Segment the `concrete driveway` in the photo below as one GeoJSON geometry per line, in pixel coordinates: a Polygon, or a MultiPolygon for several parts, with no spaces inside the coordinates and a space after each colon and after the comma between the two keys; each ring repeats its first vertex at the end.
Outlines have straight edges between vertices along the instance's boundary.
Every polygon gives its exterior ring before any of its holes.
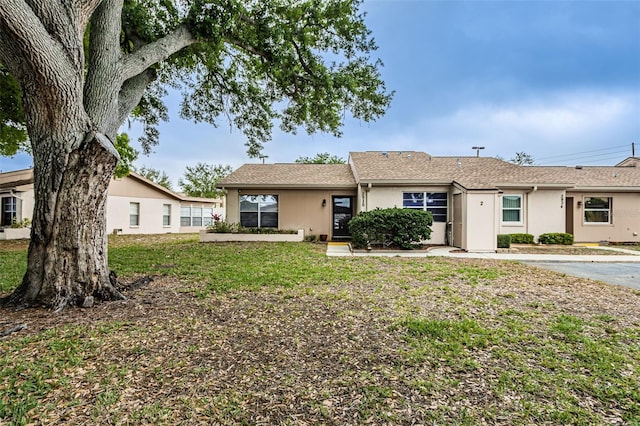
{"type": "Polygon", "coordinates": [[[525,261],[524,263],[535,266],[569,275],[597,280],[612,284],[620,285],[640,290],[640,263],[605,263],[583,262],[549,262],[525,261]]]}

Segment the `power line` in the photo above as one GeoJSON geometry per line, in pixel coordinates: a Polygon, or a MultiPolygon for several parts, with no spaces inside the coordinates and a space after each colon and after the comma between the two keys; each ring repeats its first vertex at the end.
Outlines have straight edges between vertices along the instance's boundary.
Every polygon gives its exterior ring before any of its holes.
{"type": "Polygon", "coordinates": [[[593,150],[575,153],[558,155],[545,157],[537,159],[538,161],[540,160],[544,160],[563,157],[573,157],[577,155],[579,155],[596,152],[605,151],[609,151],[614,149],[623,148],[628,148],[630,144],[627,144],[623,145],[611,147],[593,150]]]}
{"type": "MultiPolygon", "coordinates": [[[[573,157],[566,160],[560,160],[546,161],[545,163],[549,164],[558,163],[565,163],[568,161],[572,161],[584,159],[597,157],[601,157],[607,155],[622,154],[626,152],[627,152],[626,148],[625,150],[621,150],[617,151],[598,154],[586,155],[573,157]]],[[[597,159],[599,160],[595,160],[593,161],[598,161],[602,159],[602,158],[597,159]]]]}

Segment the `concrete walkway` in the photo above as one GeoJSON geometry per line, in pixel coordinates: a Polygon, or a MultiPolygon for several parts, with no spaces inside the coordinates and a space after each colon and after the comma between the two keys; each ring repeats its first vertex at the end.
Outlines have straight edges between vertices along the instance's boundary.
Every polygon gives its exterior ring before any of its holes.
{"type": "Polygon", "coordinates": [[[452,247],[434,247],[427,250],[418,250],[414,251],[410,250],[403,251],[353,252],[347,243],[328,243],[326,256],[339,257],[347,256],[358,257],[377,256],[386,257],[436,257],[441,256],[455,258],[464,258],[510,260],[533,262],[581,262],[624,263],[635,262],[640,263],[640,251],[618,248],[597,246],[588,248],[603,250],[609,250],[624,253],[619,255],[574,255],[540,254],[502,253],[477,253],[457,252],[459,249],[452,247]]]}

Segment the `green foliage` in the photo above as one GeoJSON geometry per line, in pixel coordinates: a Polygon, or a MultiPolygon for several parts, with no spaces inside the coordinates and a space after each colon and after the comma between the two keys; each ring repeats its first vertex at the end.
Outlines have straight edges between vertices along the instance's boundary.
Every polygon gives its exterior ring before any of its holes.
{"type": "Polygon", "coordinates": [[[0,155],[5,156],[10,156],[14,155],[20,151],[30,152],[28,136],[24,123],[25,119],[22,104],[20,87],[18,83],[5,69],[0,62],[0,155]]]}
{"type": "Polygon", "coordinates": [[[29,218],[25,218],[20,221],[19,221],[14,217],[10,226],[10,228],[23,228],[31,226],[31,221],[29,218]]]}
{"type": "Polygon", "coordinates": [[[572,245],[574,241],[573,235],[568,233],[547,233],[541,234],[538,238],[538,242],[542,244],[551,244],[568,245],[572,245]]]}
{"type": "Polygon", "coordinates": [[[167,189],[172,190],[171,182],[167,174],[163,171],[155,169],[148,167],[143,166],[139,168],[134,168],[134,171],[138,174],[167,189]]]}
{"type": "MultiPolygon", "coordinates": [[[[296,133],[301,127],[309,133],[327,132],[340,137],[346,110],[357,119],[370,122],[385,114],[392,98],[380,76],[381,61],[370,57],[377,47],[359,9],[363,0],[305,0],[293,2],[278,0],[266,0],[253,2],[200,0],[186,2],[161,0],[124,0],[122,8],[121,48],[123,59],[178,31],[187,31],[198,42],[177,46],[165,43],[166,59],[150,65],[142,74],[151,81],[130,114],[130,118],[142,122],[143,133],[139,140],[144,153],[148,153],[159,141],[158,123],[168,120],[167,109],[162,100],[168,86],[184,93],[181,111],[183,118],[218,126],[222,120],[228,120],[246,136],[248,153],[255,158],[259,155],[264,143],[270,140],[274,123],[279,123],[283,131],[296,133]]],[[[18,84],[0,67],[0,97],[7,97],[10,101],[0,103],[0,154],[10,155],[28,146],[18,84]]],[[[91,42],[89,27],[84,36],[86,56],[91,42]]]]}
{"type": "Polygon", "coordinates": [[[186,23],[203,43],[193,47],[189,55],[183,55],[174,62],[191,73],[184,74],[183,85],[189,89],[182,105],[182,114],[186,118],[213,123],[225,112],[246,137],[249,156],[258,156],[265,141],[270,141],[274,122],[279,122],[281,130],[295,134],[302,127],[309,133],[324,132],[339,136],[346,109],[356,118],[369,122],[385,113],[391,99],[380,77],[381,61],[370,61],[369,54],[377,48],[359,10],[360,0],[341,0],[331,1],[309,0],[290,2],[271,0],[252,2],[196,0],[191,4],[186,23]]]}
{"type": "Polygon", "coordinates": [[[511,235],[509,234],[498,234],[497,237],[497,248],[510,248],[511,242],[511,235]]]}
{"type": "Polygon", "coordinates": [[[120,160],[116,168],[114,175],[117,177],[122,177],[127,176],[132,168],[132,164],[138,157],[138,153],[130,144],[130,139],[126,133],[117,134],[115,147],[120,156],[120,160]]]}
{"type": "Polygon", "coordinates": [[[534,244],[534,237],[532,234],[522,233],[511,233],[513,234],[509,234],[511,239],[510,242],[513,244],[534,244]]]}
{"type": "Polygon", "coordinates": [[[304,156],[298,157],[295,161],[295,163],[312,164],[345,164],[346,162],[344,159],[335,155],[332,155],[327,152],[323,153],[319,153],[312,157],[302,157],[304,156]]]}
{"type": "Polygon", "coordinates": [[[361,249],[369,244],[381,244],[385,246],[393,245],[402,249],[412,249],[421,242],[430,238],[431,228],[433,221],[431,213],[425,211],[412,209],[391,208],[387,209],[376,209],[371,211],[358,213],[348,224],[354,246],[361,249]]]}
{"type": "Polygon", "coordinates": [[[533,165],[535,161],[534,160],[533,156],[524,152],[516,152],[515,157],[510,160],[511,163],[519,165],[533,165]]]}
{"type": "Polygon", "coordinates": [[[212,233],[222,233],[245,234],[296,234],[298,230],[288,230],[272,228],[243,227],[236,223],[232,223],[221,220],[215,220],[211,225],[207,226],[207,232],[212,233]]]}
{"type": "Polygon", "coordinates": [[[207,228],[207,232],[214,233],[238,233],[240,228],[240,224],[236,223],[227,222],[223,220],[215,220],[215,216],[213,221],[207,228]]]}
{"type": "Polygon", "coordinates": [[[217,182],[231,173],[233,169],[230,165],[212,165],[204,163],[199,163],[193,167],[187,166],[184,175],[184,179],[181,178],[178,183],[181,190],[189,196],[195,197],[212,198],[218,198],[224,194],[221,190],[216,189],[217,182]]]}

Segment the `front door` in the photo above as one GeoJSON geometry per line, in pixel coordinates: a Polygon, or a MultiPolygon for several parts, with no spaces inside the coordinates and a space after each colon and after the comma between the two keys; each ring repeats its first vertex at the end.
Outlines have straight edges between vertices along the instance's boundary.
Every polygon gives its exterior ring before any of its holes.
{"type": "Polygon", "coordinates": [[[565,200],[565,216],[566,228],[565,232],[570,234],[574,233],[573,201],[574,201],[573,197],[567,197],[565,200]]]}
{"type": "Polygon", "coordinates": [[[332,239],[342,239],[351,238],[348,229],[348,223],[353,216],[353,197],[347,196],[332,196],[332,239]]]}

